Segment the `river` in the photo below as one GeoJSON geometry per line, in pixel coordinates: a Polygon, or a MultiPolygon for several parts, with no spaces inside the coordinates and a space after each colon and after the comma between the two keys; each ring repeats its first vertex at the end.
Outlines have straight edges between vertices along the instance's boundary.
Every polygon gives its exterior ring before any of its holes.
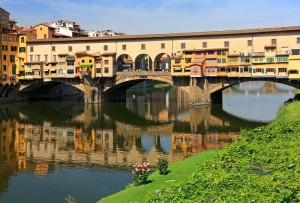
{"type": "Polygon", "coordinates": [[[103,197],[121,190],[132,181],[130,170],[132,165],[137,162],[146,161],[155,166],[158,155],[164,154],[171,164],[184,158],[209,149],[220,149],[239,139],[240,128],[252,128],[275,119],[277,111],[282,103],[293,96],[294,90],[286,86],[265,82],[249,82],[228,89],[223,92],[223,105],[215,105],[190,107],[188,103],[187,94],[176,89],[168,87],[160,88],[132,89],[127,92],[127,103],[112,103],[100,105],[87,105],[78,102],[64,101],[47,101],[25,102],[9,104],[1,104],[0,109],[0,202],[17,203],[21,202],[30,203],[41,202],[45,203],[64,202],[66,197],[70,195],[75,198],[77,202],[95,202],[103,197]]]}

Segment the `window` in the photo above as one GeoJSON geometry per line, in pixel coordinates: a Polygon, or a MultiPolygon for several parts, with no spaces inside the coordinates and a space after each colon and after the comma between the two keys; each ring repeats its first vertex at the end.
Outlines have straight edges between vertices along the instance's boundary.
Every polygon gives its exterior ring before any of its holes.
{"type": "Polygon", "coordinates": [[[89,63],[92,63],[92,60],[90,58],[89,63]]]}
{"type": "Polygon", "coordinates": [[[207,42],[202,42],[202,48],[207,48],[207,42]]]}
{"type": "Polygon", "coordinates": [[[44,61],[47,62],[48,62],[48,55],[44,55],[44,61]]]}
{"type": "Polygon", "coordinates": [[[299,45],[300,41],[300,37],[297,37],[297,42],[299,45]]]}
{"type": "Polygon", "coordinates": [[[217,53],[217,55],[226,55],[226,51],[224,50],[218,50],[217,53]]]}
{"type": "Polygon", "coordinates": [[[74,61],[67,61],[67,66],[74,66],[74,61]]]}
{"type": "Polygon", "coordinates": [[[101,73],[101,68],[96,68],[96,72],[97,74],[101,73]]]}
{"type": "Polygon", "coordinates": [[[179,64],[181,60],[179,59],[175,59],[175,64],[179,64]]]}
{"type": "Polygon", "coordinates": [[[296,49],[294,50],[292,50],[292,55],[300,55],[300,50],[296,49]]]}
{"type": "Polygon", "coordinates": [[[8,46],[4,45],[3,44],[2,49],[3,51],[7,51],[8,50],[8,46]]]}
{"type": "Polygon", "coordinates": [[[90,46],[86,46],[86,51],[90,51],[90,46]]]}
{"type": "Polygon", "coordinates": [[[25,38],[23,37],[21,37],[21,43],[24,43],[25,42],[25,38]]]}
{"type": "Polygon", "coordinates": [[[104,45],[103,49],[104,51],[108,51],[108,45],[104,45]]]}
{"type": "Polygon", "coordinates": [[[241,58],[241,62],[249,63],[250,61],[250,56],[242,56],[241,58]]]}
{"type": "Polygon", "coordinates": [[[71,52],[72,52],[72,46],[68,46],[68,51],[71,52]]]}
{"type": "Polygon", "coordinates": [[[253,41],[251,40],[247,40],[247,44],[248,46],[252,46],[253,45],[253,41]]]}
{"type": "Polygon", "coordinates": [[[33,55],[30,55],[29,58],[30,58],[30,62],[33,62],[33,55]]]}
{"type": "Polygon", "coordinates": [[[85,63],[85,60],[80,61],[83,63],[85,63]]]}
{"type": "Polygon", "coordinates": [[[52,46],[51,50],[54,52],[55,52],[56,48],[55,46],[52,46]]]}
{"type": "Polygon", "coordinates": [[[109,60],[104,60],[104,64],[107,65],[109,64],[109,60]]]}
{"type": "Polygon", "coordinates": [[[30,52],[33,52],[34,51],[34,47],[30,47],[30,52]]]}
{"type": "Polygon", "coordinates": [[[214,55],[216,53],[212,50],[211,50],[206,53],[209,55],[214,55]]]}
{"type": "Polygon", "coordinates": [[[274,57],[269,57],[266,59],[267,63],[274,63],[274,57]]]}
{"type": "Polygon", "coordinates": [[[278,72],[283,73],[281,72],[286,72],[287,69],[285,68],[278,68],[278,72]]]}
{"type": "Polygon", "coordinates": [[[45,33],[44,35],[44,39],[47,39],[47,35],[45,33]]]}
{"type": "Polygon", "coordinates": [[[37,55],[37,62],[40,62],[40,55],[37,55]]]}
{"type": "Polygon", "coordinates": [[[226,63],[226,58],[219,58],[218,60],[217,58],[217,63],[224,64],[226,63]]]}
{"type": "Polygon", "coordinates": [[[11,46],[11,51],[17,51],[17,46],[11,46]]]}
{"type": "Polygon", "coordinates": [[[277,44],[277,40],[275,39],[271,39],[271,45],[276,45],[277,44]]]}
{"type": "Polygon", "coordinates": [[[145,50],[146,49],[146,45],[145,44],[141,44],[141,50],[145,50]]]}
{"type": "Polygon", "coordinates": [[[288,62],[288,56],[278,56],[277,58],[277,62],[288,62]]]}
{"type": "Polygon", "coordinates": [[[165,49],[165,43],[161,43],[161,49],[165,49]]]}
{"type": "Polygon", "coordinates": [[[224,47],[229,47],[229,41],[224,41],[224,47]]]}
{"type": "Polygon", "coordinates": [[[19,47],[19,52],[22,53],[26,52],[26,47],[19,47]]]}
{"type": "Polygon", "coordinates": [[[10,62],[15,62],[15,56],[14,55],[10,55],[10,62]]]}
{"type": "Polygon", "coordinates": [[[206,62],[209,63],[215,63],[216,61],[216,59],[206,59],[206,62]]]}
{"type": "Polygon", "coordinates": [[[229,60],[229,62],[238,62],[238,57],[230,57],[229,60]]]}
{"type": "Polygon", "coordinates": [[[126,45],[122,45],[122,50],[126,50],[126,45]]]}
{"type": "Polygon", "coordinates": [[[181,43],[181,49],[185,49],[186,48],[186,44],[185,43],[181,43]]]}
{"type": "Polygon", "coordinates": [[[6,65],[3,65],[3,71],[6,71],[7,69],[6,65]]]}
{"type": "Polygon", "coordinates": [[[109,68],[107,67],[105,67],[104,71],[105,73],[109,73],[109,68]]]}
{"type": "Polygon", "coordinates": [[[191,58],[186,58],[185,61],[187,63],[191,63],[191,58]]]}
{"type": "Polygon", "coordinates": [[[6,61],[6,55],[3,55],[3,60],[6,61]]]}
{"type": "Polygon", "coordinates": [[[56,57],[58,56],[54,55],[53,56],[53,61],[56,61],[56,57]]]}

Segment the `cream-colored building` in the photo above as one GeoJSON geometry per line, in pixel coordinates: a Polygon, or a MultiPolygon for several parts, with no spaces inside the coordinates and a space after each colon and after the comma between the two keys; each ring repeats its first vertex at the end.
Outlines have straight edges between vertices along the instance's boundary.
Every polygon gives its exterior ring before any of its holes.
{"type": "MultiPolygon", "coordinates": [[[[85,51],[88,53],[99,53],[102,55],[108,53],[115,53],[115,67],[117,71],[126,71],[122,66],[131,66],[123,62],[124,57],[132,61],[131,68],[126,70],[135,71],[133,70],[148,71],[160,70],[161,56],[168,58],[175,57],[179,58],[183,56],[184,51],[198,49],[207,50],[212,49],[216,50],[221,49],[228,49],[226,57],[238,56],[239,58],[230,60],[242,60],[242,57],[247,56],[251,57],[251,61],[249,65],[259,68],[271,68],[267,71],[274,71],[271,69],[288,68],[287,62],[281,63],[280,60],[285,60],[277,57],[281,55],[288,56],[292,53],[296,53],[295,50],[300,50],[300,26],[294,26],[290,27],[284,27],[240,30],[219,31],[184,33],[162,34],[136,35],[128,35],[99,38],[56,38],[41,40],[32,40],[28,42],[28,54],[29,62],[36,62],[43,61],[40,56],[47,55],[51,61],[59,54],[65,53],[70,55],[74,55],[78,52],[85,51]],[[257,56],[265,56],[261,61],[256,61],[257,56]]],[[[239,75],[235,73],[231,73],[232,78],[239,75]]],[[[191,75],[187,72],[182,75],[191,75]]],[[[295,69],[300,69],[300,67],[292,67],[295,69]]],[[[235,67],[231,70],[236,71],[235,67]]],[[[228,59],[225,64],[227,65],[228,59]]]]}

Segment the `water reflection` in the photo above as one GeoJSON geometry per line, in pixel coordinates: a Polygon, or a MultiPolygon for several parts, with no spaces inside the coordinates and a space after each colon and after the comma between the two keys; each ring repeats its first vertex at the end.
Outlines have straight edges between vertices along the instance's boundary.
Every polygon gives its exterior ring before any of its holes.
{"type": "MultiPolygon", "coordinates": [[[[11,177],[33,172],[36,177],[47,177],[48,187],[57,187],[56,183],[57,175],[52,180],[50,174],[58,174],[65,166],[69,169],[85,167],[89,169],[108,168],[104,176],[108,177],[107,172],[111,174],[119,174],[119,178],[124,187],[130,180],[130,174],[126,170],[127,178],[124,182],[124,174],[120,173],[115,169],[129,169],[134,163],[146,161],[155,166],[158,155],[165,154],[170,163],[181,160],[185,157],[210,149],[218,149],[237,140],[240,129],[256,127],[259,123],[242,120],[223,111],[222,106],[217,105],[196,107],[189,107],[185,92],[174,88],[162,88],[158,89],[150,89],[129,91],[127,95],[127,103],[115,103],[100,105],[87,105],[76,102],[40,102],[7,104],[0,107],[0,173],[1,177],[0,194],[0,200],[10,197],[7,193],[12,194],[14,190],[14,183],[9,184],[11,177]]],[[[117,187],[112,185],[108,191],[98,191],[93,198],[96,200],[103,196],[113,193],[117,187]]],[[[80,193],[84,198],[93,188],[82,188],[78,185],[80,193]]],[[[69,184],[68,188],[76,187],[79,178],[75,178],[73,184],[69,184]]],[[[230,91],[241,93],[241,89],[236,88],[230,91]]],[[[90,182],[97,186],[98,183],[91,178],[90,182]]],[[[43,202],[53,202],[53,199],[47,200],[43,199],[43,202]]],[[[62,201],[61,193],[56,202],[62,201]]],[[[42,191],[42,192],[46,198],[48,192],[42,191]]]]}
{"type": "Polygon", "coordinates": [[[229,112],[233,115],[240,118],[255,121],[268,122],[276,118],[277,112],[281,104],[294,96],[295,88],[288,86],[283,84],[270,82],[257,81],[255,82],[247,82],[239,84],[231,88],[226,89],[223,93],[223,105],[224,111],[229,112]]]}

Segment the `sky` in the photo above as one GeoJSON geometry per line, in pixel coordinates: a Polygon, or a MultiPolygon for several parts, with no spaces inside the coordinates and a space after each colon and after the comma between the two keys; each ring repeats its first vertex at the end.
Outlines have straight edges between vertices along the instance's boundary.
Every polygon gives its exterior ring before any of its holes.
{"type": "Polygon", "coordinates": [[[24,26],[33,26],[40,23],[51,22],[55,20],[63,19],[78,22],[84,30],[98,30],[111,29],[117,32],[123,32],[127,34],[150,34],[188,32],[194,32],[237,29],[256,28],[278,27],[285,26],[296,26],[300,25],[300,0],[0,0],[0,6],[6,10],[11,14],[11,19],[15,20],[20,24],[24,26]]]}

